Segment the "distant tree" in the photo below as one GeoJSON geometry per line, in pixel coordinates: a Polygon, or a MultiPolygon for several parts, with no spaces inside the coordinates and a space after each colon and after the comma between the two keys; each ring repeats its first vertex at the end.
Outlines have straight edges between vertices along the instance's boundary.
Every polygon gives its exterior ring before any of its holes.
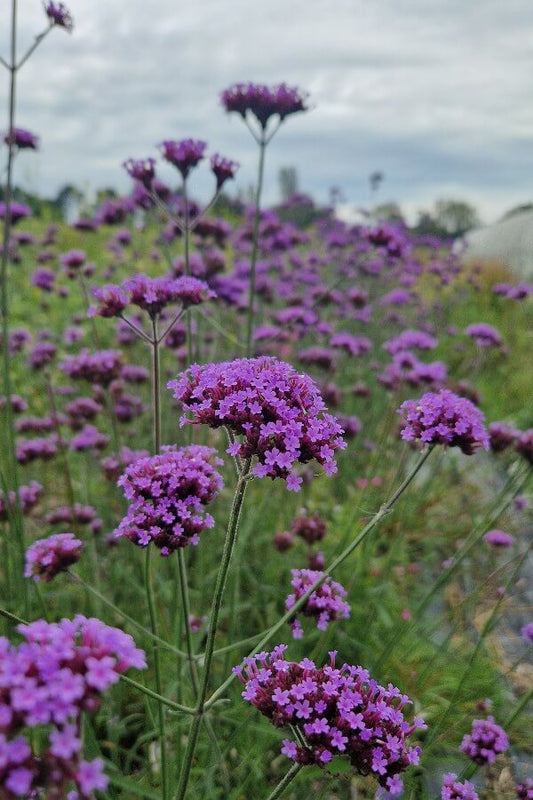
{"type": "Polygon", "coordinates": [[[518,214],[529,211],[533,211],[533,203],[526,203],[514,207],[509,210],[502,216],[501,221],[508,219],[518,214]]]}
{"type": "Polygon", "coordinates": [[[463,201],[451,200],[438,200],[431,211],[424,210],[419,212],[417,222],[413,228],[413,232],[419,235],[431,235],[443,238],[457,238],[481,224],[477,211],[472,205],[463,201]]]}
{"type": "Polygon", "coordinates": [[[438,200],[435,204],[435,217],[438,224],[449,236],[455,238],[480,225],[480,220],[476,209],[471,205],[463,201],[449,200],[438,200]]]}
{"type": "Polygon", "coordinates": [[[282,203],[286,202],[294,195],[298,193],[298,173],[296,168],[292,166],[281,168],[279,171],[278,176],[281,200],[282,203]]]}
{"type": "Polygon", "coordinates": [[[404,216],[399,205],[394,202],[387,202],[379,205],[374,208],[371,213],[372,218],[378,221],[384,221],[404,225],[406,224],[404,216]]]}
{"type": "Polygon", "coordinates": [[[98,205],[106,200],[119,198],[119,194],[115,188],[111,187],[105,187],[98,190],[96,194],[96,204],[98,205]]]}

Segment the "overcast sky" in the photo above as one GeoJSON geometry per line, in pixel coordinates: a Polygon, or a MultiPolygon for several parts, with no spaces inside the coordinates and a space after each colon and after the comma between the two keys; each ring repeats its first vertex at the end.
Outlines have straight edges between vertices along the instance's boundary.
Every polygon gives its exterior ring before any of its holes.
{"type": "MultiPolygon", "coordinates": [[[[254,141],[238,116],[225,114],[219,103],[220,91],[236,81],[283,82],[308,90],[312,111],[289,118],[271,143],[267,157],[266,198],[272,202],[278,200],[278,168],[296,166],[301,189],[326,202],[330,186],[339,186],[350,204],[369,205],[369,173],[380,169],[386,176],[378,195],[379,202],[395,200],[411,214],[439,198],[459,198],[475,203],[487,223],[513,205],[533,200],[533,4],[527,0],[224,0],[67,0],[76,22],[72,35],[55,29],[19,73],[16,123],[41,135],[41,153],[21,153],[16,166],[16,182],[49,196],[69,182],[88,190],[108,184],[126,192],[130,183],[120,164],[127,158],[157,155],[156,145],[164,139],[202,138],[211,148],[242,163],[237,184],[244,189],[254,181],[257,152],[254,141]]],[[[22,54],[46,22],[40,0],[19,0],[19,50],[22,54]]],[[[10,0],[2,0],[0,7],[0,54],[7,55],[10,0]]],[[[0,128],[6,129],[8,72],[0,69],[0,128]]],[[[198,194],[205,196],[210,178],[207,168],[197,170],[198,194]]]]}

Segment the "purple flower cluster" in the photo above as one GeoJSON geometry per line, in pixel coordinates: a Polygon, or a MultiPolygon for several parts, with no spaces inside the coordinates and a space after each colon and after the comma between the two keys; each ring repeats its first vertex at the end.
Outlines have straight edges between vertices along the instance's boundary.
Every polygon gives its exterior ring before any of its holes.
{"type": "Polygon", "coordinates": [[[57,624],[41,620],[16,628],[26,641],[19,645],[12,645],[4,636],[0,639],[0,783],[6,800],[17,797],[64,797],[73,784],[84,798],[92,797],[92,791],[105,789],[107,785],[101,760],[87,762],[82,759],[81,725],[83,712],[95,713],[101,702],[101,694],[119,680],[120,674],[130,667],[146,668],[144,652],[136,648],[132,637],[99,621],[79,615],[72,620],[64,619],[57,624]],[[46,738],[46,745],[34,754],[30,743],[34,729],[46,738]]]}
{"type": "Polygon", "coordinates": [[[58,442],[56,434],[47,437],[31,439],[21,439],[17,442],[16,449],[16,457],[18,462],[24,465],[38,459],[47,460],[53,459],[57,454],[57,448],[58,442]]]}
{"type": "Polygon", "coordinates": [[[533,428],[530,428],[519,435],[516,444],[516,451],[526,459],[529,463],[533,465],[533,428]]]}
{"type": "Polygon", "coordinates": [[[116,483],[119,478],[129,465],[141,458],[147,458],[150,454],[145,450],[133,450],[127,447],[122,447],[118,454],[112,453],[100,462],[102,468],[106,479],[116,483]]]}
{"type": "Polygon", "coordinates": [[[517,800],[533,800],[533,778],[526,778],[526,780],[516,786],[516,796],[517,800]]]}
{"type": "Polygon", "coordinates": [[[86,349],[82,349],[77,355],[68,356],[60,365],[61,369],[74,380],[84,380],[89,382],[106,386],[113,380],[119,376],[122,366],[122,360],[120,351],[110,350],[104,350],[91,353],[86,349]]]}
{"type": "Polygon", "coordinates": [[[391,354],[395,354],[401,351],[414,349],[427,350],[434,349],[438,343],[437,339],[424,331],[414,330],[407,329],[395,337],[385,342],[383,346],[385,350],[391,354]]]}
{"type": "Polygon", "coordinates": [[[487,544],[500,548],[509,547],[513,545],[515,541],[514,537],[506,532],[498,529],[493,529],[484,534],[483,539],[487,544]]]}
{"type": "Polygon", "coordinates": [[[366,354],[372,349],[372,342],[366,337],[358,336],[354,336],[346,332],[341,332],[332,336],[330,343],[331,347],[344,349],[350,356],[357,357],[366,354]]]}
{"type": "Polygon", "coordinates": [[[529,622],[531,623],[527,623],[522,627],[521,632],[522,637],[529,643],[533,643],[533,622],[529,622]]]}
{"type": "Polygon", "coordinates": [[[440,444],[459,447],[465,455],[472,455],[479,446],[489,450],[489,438],[484,426],[484,418],[482,413],[472,402],[455,394],[449,390],[442,390],[437,393],[426,393],[418,400],[408,400],[403,403],[398,411],[403,417],[406,424],[401,433],[402,438],[407,441],[419,440],[426,444],[440,444]]]}
{"type": "Polygon", "coordinates": [[[210,167],[216,179],[216,188],[218,192],[226,181],[234,178],[238,168],[239,168],[239,164],[233,160],[223,157],[218,154],[214,154],[210,160],[210,167]]]}
{"type": "Polygon", "coordinates": [[[490,441],[490,447],[493,452],[498,453],[503,451],[515,443],[520,433],[517,429],[510,425],[502,422],[495,422],[488,425],[488,430],[490,441]]]}
{"type": "Polygon", "coordinates": [[[83,525],[90,524],[93,529],[101,527],[101,520],[98,519],[96,510],[91,506],[86,506],[75,502],[74,507],[66,506],[59,506],[49,511],[45,516],[45,520],[49,525],[68,524],[70,525],[74,523],[83,525]]]}
{"type": "Polygon", "coordinates": [[[41,341],[36,343],[28,355],[27,364],[32,369],[39,370],[51,363],[57,351],[56,345],[51,342],[41,341]]]}
{"type": "Polygon", "coordinates": [[[122,286],[116,285],[107,285],[93,290],[93,294],[99,301],[99,305],[90,309],[90,316],[98,315],[104,317],[120,316],[124,310],[130,303],[148,312],[152,318],[159,314],[165,307],[171,304],[180,303],[185,307],[199,304],[215,296],[206,283],[194,277],[184,276],[177,278],[164,277],[150,278],[144,275],[138,275],[125,281],[122,286]]]}
{"type": "Polygon", "coordinates": [[[310,515],[306,515],[302,514],[294,519],[291,525],[291,533],[303,539],[308,545],[312,545],[324,538],[327,532],[327,526],[325,521],[317,513],[310,515]]]}
{"type": "MultiPolygon", "coordinates": [[[[321,585],[313,591],[298,612],[305,616],[317,619],[317,628],[322,631],[326,630],[329,623],[340,618],[347,619],[350,615],[350,606],[344,599],[347,593],[342,585],[327,577],[321,585]]],[[[285,607],[289,611],[294,605],[311,587],[314,583],[322,577],[323,572],[306,569],[293,569],[291,584],[294,590],[286,599],[285,607]]],[[[293,637],[297,639],[302,637],[303,631],[299,620],[295,618],[290,621],[293,637]]]]}
{"type": "Polygon", "coordinates": [[[474,785],[469,781],[461,782],[457,780],[457,775],[453,773],[448,773],[443,776],[443,782],[441,794],[441,800],[479,800],[479,796],[475,790],[474,785]]]}
{"type": "Polygon", "coordinates": [[[4,135],[3,140],[6,145],[11,145],[15,146],[19,149],[30,149],[37,150],[39,146],[39,137],[25,129],[14,127],[4,135]]]}
{"type": "Polygon", "coordinates": [[[507,750],[509,746],[509,742],[506,733],[500,726],[496,724],[493,717],[490,716],[485,719],[481,719],[473,720],[471,733],[466,735],[463,739],[460,750],[473,760],[476,764],[481,765],[492,763],[495,761],[497,755],[507,750]]]}
{"type": "Polygon", "coordinates": [[[105,449],[109,443],[109,437],[101,432],[93,425],[85,425],[78,434],[71,439],[70,446],[70,450],[81,452],[91,450],[100,450],[105,449]]]}
{"type": "Polygon", "coordinates": [[[502,283],[494,285],[493,292],[496,294],[502,295],[510,299],[519,300],[523,300],[533,293],[533,284],[523,282],[519,282],[517,285],[502,283]]]}
{"type": "Polygon", "coordinates": [[[502,343],[502,339],[500,334],[496,328],[486,323],[476,323],[468,326],[465,330],[465,334],[470,337],[481,347],[499,347],[502,343]]]}
{"type": "Polygon", "coordinates": [[[143,185],[146,189],[150,190],[155,177],[155,159],[151,158],[137,160],[135,159],[128,159],[123,165],[130,177],[143,185]]]}
{"type": "Polygon", "coordinates": [[[76,249],[60,254],[60,263],[67,276],[72,279],[76,277],[81,269],[86,264],[86,255],[85,251],[76,249]]]}
{"type": "MultiPolygon", "coordinates": [[[[17,202],[11,202],[9,205],[9,213],[11,224],[14,225],[22,219],[32,216],[32,211],[27,205],[17,202]]],[[[6,204],[3,200],[0,204],[0,219],[5,219],[7,212],[7,208],[6,204]]]]}
{"type": "MultiPolygon", "coordinates": [[[[43,491],[43,486],[36,481],[32,481],[27,485],[21,485],[18,490],[18,495],[22,514],[28,514],[39,501],[43,491]]],[[[0,521],[4,521],[8,519],[9,513],[9,507],[14,507],[16,502],[16,493],[11,490],[8,492],[7,501],[4,493],[0,489],[0,521]]]]}
{"type": "Polygon", "coordinates": [[[181,174],[184,180],[187,178],[192,168],[196,167],[200,161],[204,158],[205,151],[207,146],[206,142],[192,139],[185,139],[180,141],[170,140],[163,141],[160,146],[162,153],[163,159],[176,167],[181,174]]]}
{"type": "Polygon", "coordinates": [[[297,88],[289,87],[284,83],[270,87],[265,85],[249,83],[237,83],[222,92],[221,98],[222,104],[227,112],[237,112],[244,120],[248,112],[255,117],[264,131],[271,117],[278,115],[281,122],[291,114],[307,110],[306,101],[308,96],[297,88]]]}
{"type": "Polygon", "coordinates": [[[53,25],[64,28],[67,32],[72,33],[74,26],[74,22],[71,13],[62,2],[54,2],[50,0],[45,5],[45,12],[49,20],[51,25],[53,25]]]}
{"type": "Polygon", "coordinates": [[[214,521],[210,514],[205,512],[204,507],[214,499],[223,485],[223,479],[215,468],[223,463],[214,449],[198,445],[191,445],[178,449],[167,447],[161,454],[136,460],[130,464],[118,482],[130,504],[128,512],[115,532],[115,537],[125,537],[139,546],[146,547],[152,542],[160,549],[162,557],[170,555],[173,551],[191,544],[197,545],[202,529],[213,527],[214,521]]]}
{"type": "Polygon", "coordinates": [[[75,537],[73,533],[62,533],[52,535],[44,539],[38,540],[29,547],[26,552],[25,578],[33,577],[35,581],[41,581],[49,582],[60,572],[65,570],[81,558],[81,552],[84,546],[83,542],[75,537]]]}
{"type": "Polygon", "coordinates": [[[51,292],[54,287],[56,275],[54,271],[46,268],[38,268],[34,270],[31,281],[32,285],[46,292],[51,292]]]}
{"type": "Polygon", "coordinates": [[[387,789],[392,796],[399,796],[404,788],[400,774],[419,761],[420,747],[409,747],[406,740],[415,730],[426,728],[418,717],[411,724],[404,719],[403,708],[412,701],[391,684],[384,688],[371,678],[366,668],[345,664],[339,668],[335,667],[335,650],[330,653],[331,663],[319,669],[307,658],[298,663],[286,661],[284,657],[286,645],[279,645],[270,653],[265,652],[244,660],[244,667],[235,667],[234,671],[245,686],[242,697],[253,705],[277,727],[290,726],[298,731],[305,744],[287,740],[283,742],[282,752],[290,759],[301,764],[327,765],[335,756],[347,756],[353,768],[364,775],[372,774],[383,788],[387,789]]]}
{"type": "Polygon", "coordinates": [[[191,416],[183,415],[179,423],[206,424],[214,428],[225,426],[244,440],[230,444],[227,453],[246,459],[256,456],[259,462],[252,471],[257,477],[284,478],[288,489],[298,491],[303,480],[292,470],[297,463],[306,463],[314,458],[322,465],[329,476],[338,470],[334,460],[335,450],[346,447],[342,437],[342,428],[334,417],[328,413],[317,386],[308,376],[300,374],[291,366],[274,358],[264,357],[201,365],[193,365],[167,386],[174,390],[174,396],[191,416]]]}

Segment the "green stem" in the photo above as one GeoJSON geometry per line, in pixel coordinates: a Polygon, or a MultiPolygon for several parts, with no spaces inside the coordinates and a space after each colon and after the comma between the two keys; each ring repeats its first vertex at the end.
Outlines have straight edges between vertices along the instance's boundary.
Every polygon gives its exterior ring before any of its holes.
{"type": "Polygon", "coordinates": [[[298,774],[303,767],[303,765],[299,764],[294,764],[278,784],[273,791],[268,797],[267,800],[275,800],[281,796],[287,787],[298,774]]]}
{"type": "Polygon", "coordinates": [[[192,688],[196,698],[198,694],[198,682],[197,663],[195,659],[189,618],[190,614],[190,606],[187,576],[187,570],[183,548],[179,548],[178,553],[179,577],[183,623],[185,632],[187,656],[192,688]]]}
{"type": "Polygon", "coordinates": [[[263,136],[259,142],[260,152],[259,156],[258,181],[255,202],[255,209],[253,225],[252,244],[252,249],[250,263],[250,282],[246,340],[246,353],[247,357],[251,357],[253,327],[254,321],[254,311],[256,288],[256,268],[259,244],[260,210],[261,196],[263,184],[266,147],[267,142],[263,136]]]}
{"type": "Polygon", "coordinates": [[[153,445],[155,454],[160,453],[161,441],[161,418],[160,395],[160,358],[157,317],[152,317],[152,340],[151,344],[152,350],[152,391],[153,413],[153,445]]]}
{"type": "MultiPolygon", "coordinates": [[[[190,237],[191,233],[189,207],[189,202],[187,188],[187,182],[184,178],[183,183],[184,219],[184,227],[183,231],[184,245],[185,274],[190,277],[190,237]]],[[[187,367],[193,362],[192,326],[190,309],[187,309],[185,313],[186,323],[187,349],[187,367]]]]}
{"type": "Polygon", "coordinates": [[[140,692],[158,701],[158,705],[165,705],[178,712],[191,715],[195,714],[195,709],[175,702],[156,692],[123,674],[120,675],[120,679],[140,692]]]}
{"type": "MultiPolygon", "coordinates": [[[[166,752],[166,728],[163,704],[160,699],[158,702],[158,717],[161,767],[162,791],[162,800],[167,800],[168,796],[168,774],[166,752]]],[[[157,621],[153,590],[151,576],[150,561],[151,557],[151,546],[146,547],[145,574],[145,586],[152,634],[156,637],[158,636],[157,621]]],[[[159,650],[158,646],[154,644],[153,651],[156,692],[161,698],[162,694],[162,688],[160,658],[159,650]]]]}
{"type": "MultiPolygon", "coordinates": [[[[1,433],[0,446],[3,452],[3,458],[6,471],[11,477],[10,483],[16,497],[14,514],[8,520],[17,542],[20,562],[15,564],[15,582],[17,589],[21,589],[24,600],[24,608],[28,611],[28,596],[27,585],[24,580],[21,587],[19,576],[23,575],[25,546],[24,535],[24,521],[20,511],[18,469],[16,455],[13,413],[10,400],[12,395],[11,360],[9,349],[9,312],[8,279],[9,246],[11,235],[11,206],[13,198],[13,168],[15,153],[15,146],[10,135],[8,145],[6,176],[6,183],[4,193],[5,208],[3,226],[2,249],[0,265],[0,311],[2,319],[1,330],[1,344],[3,368],[3,392],[6,398],[5,413],[5,429],[1,433]]],[[[8,132],[14,130],[15,120],[17,57],[17,0],[12,0],[11,5],[10,50],[10,63],[7,67],[10,75],[8,95],[8,132]]]]}
{"type": "MultiPolygon", "coordinates": [[[[273,626],[266,631],[264,636],[248,655],[252,656],[263,649],[273,637],[294,615],[306,602],[310,596],[352,553],[389,512],[419,471],[433,450],[430,446],[422,455],[400,486],[385,503],[358,535],[322,573],[320,578],[311,585],[304,595],[299,598],[290,610],[285,613],[273,626]]],[[[211,696],[205,705],[205,709],[209,709],[225,691],[235,678],[233,673],[224,682],[211,696]]]]}
{"type": "Polygon", "coordinates": [[[210,617],[204,660],[202,680],[198,695],[196,710],[189,732],[188,741],[175,800],[181,800],[185,797],[193,763],[200,728],[206,705],[205,701],[207,693],[216,635],[224,591],[238,532],[239,522],[252,460],[248,459],[243,471],[238,479],[232,504],[220,567],[217,576],[210,617]]]}

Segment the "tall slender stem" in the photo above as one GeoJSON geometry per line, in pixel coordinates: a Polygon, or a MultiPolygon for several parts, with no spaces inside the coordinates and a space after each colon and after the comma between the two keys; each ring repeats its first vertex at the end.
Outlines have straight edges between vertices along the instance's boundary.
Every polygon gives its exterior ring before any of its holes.
{"type": "Polygon", "coordinates": [[[179,576],[183,623],[185,633],[187,656],[189,667],[191,682],[195,697],[198,695],[198,681],[197,664],[194,655],[191,631],[189,616],[190,616],[190,607],[187,576],[187,571],[184,552],[181,547],[178,551],[179,576]]]}
{"type": "Polygon", "coordinates": [[[231,510],[228,525],[221,562],[217,577],[211,610],[205,653],[202,679],[197,700],[196,712],[189,731],[187,747],[184,757],[178,788],[174,800],[183,800],[186,794],[200,729],[204,712],[210,674],[210,670],[224,591],[238,532],[239,521],[251,467],[251,461],[249,458],[237,482],[231,510]]]}
{"type": "MultiPolygon", "coordinates": [[[[10,475],[11,488],[15,491],[15,512],[10,519],[10,525],[14,533],[22,560],[24,551],[24,525],[19,502],[19,494],[18,467],[16,458],[13,413],[11,402],[12,391],[11,370],[11,362],[9,350],[9,318],[8,273],[9,251],[12,224],[11,211],[13,196],[13,168],[15,153],[15,145],[11,134],[8,143],[8,151],[4,197],[5,206],[3,226],[2,249],[0,265],[0,280],[1,344],[3,368],[3,393],[6,398],[5,411],[5,429],[0,432],[1,438],[0,443],[4,454],[6,473],[10,475]]],[[[10,74],[8,96],[8,130],[10,135],[14,128],[15,118],[16,84],[17,68],[16,62],[17,54],[17,0],[11,1],[10,62],[8,69],[10,74]]],[[[26,610],[28,605],[27,583],[22,580],[22,589],[26,610]]],[[[15,567],[16,573],[22,575],[23,561],[15,567]]]]}
{"type": "Polygon", "coordinates": [[[253,225],[252,244],[252,249],[250,263],[250,281],[248,314],[247,319],[246,350],[247,357],[251,356],[253,325],[254,323],[254,311],[256,288],[256,268],[259,244],[260,210],[261,196],[263,184],[266,147],[267,141],[263,135],[259,142],[260,151],[258,173],[258,179],[255,202],[255,209],[253,225]]]}
{"type": "Polygon", "coordinates": [[[295,763],[277,785],[273,791],[268,797],[267,800],[277,800],[283,793],[287,787],[298,774],[304,765],[295,763]]]}
{"type": "MultiPolygon", "coordinates": [[[[162,800],[167,800],[168,796],[168,774],[166,752],[166,731],[165,714],[162,701],[158,701],[157,707],[158,711],[159,738],[161,767],[162,795],[162,800]]],[[[159,637],[153,589],[151,575],[151,546],[146,547],[145,574],[145,586],[147,598],[151,631],[154,637],[159,637]]],[[[160,663],[160,655],[158,646],[154,642],[153,651],[156,691],[158,695],[162,696],[161,666],[160,663]]]]}
{"type": "Polygon", "coordinates": [[[160,358],[157,317],[152,317],[152,340],[151,344],[152,350],[152,391],[153,413],[153,445],[155,454],[159,453],[161,445],[161,419],[160,396],[160,358]]]}

